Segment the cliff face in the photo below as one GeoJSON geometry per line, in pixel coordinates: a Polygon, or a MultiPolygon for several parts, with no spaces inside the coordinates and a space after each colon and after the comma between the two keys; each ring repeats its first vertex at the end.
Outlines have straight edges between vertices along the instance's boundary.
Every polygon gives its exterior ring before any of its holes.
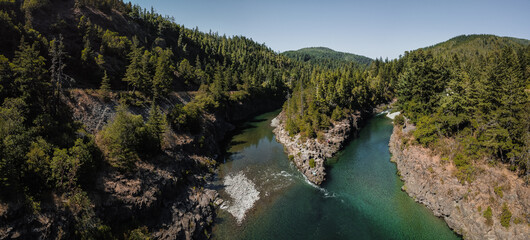
{"type": "Polygon", "coordinates": [[[272,121],[271,125],[275,127],[274,132],[277,140],[284,145],[285,150],[293,161],[297,168],[306,176],[308,180],[315,184],[320,185],[325,179],[326,172],[324,164],[326,159],[331,157],[343,147],[345,142],[353,135],[356,134],[359,128],[358,125],[360,118],[360,114],[353,114],[342,120],[333,124],[333,126],[324,132],[324,138],[322,142],[316,139],[306,139],[302,141],[300,134],[290,137],[288,132],[285,128],[285,114],[283,111],[272,121]],[[311,158],[314,162],[314,167],[311,167],[311,158]]]}
{"type": "MultiPolygon", "coordinates": [[[[86,190],[92,200],[96,214],[116,232],[125,231],[136,223],[147,226],[154,239],[199,239],[206,238],[205,233],[213,221],[215,209],[213,203],[218,195],[215,190],[206,188],[207,180],[214,174],[209,170],[215,167],[215,158],[219,152],[217,143],[233,126],[225,121],[219,120],[214,115],[204,115],[205,128],[200,134],[176,133],[168,129],[164,136],[163,152],[151,159],[144,159],[136,163],[133,171],[124,173],[104,164],[98,171],[92,186],[86,190]],[[204,136],[202,145],[197,141],[204,136]]],[[[96,134],[114,117],[116,112],[117,100],[112,98],[105,101],[98,97],[98,93],[82,90],[71,90],[68,97],[64,99],[66,103],[71,109],[74,120],[80,121],[88,132],[96,134]]],[[[186,104],[192,97],[185,92],[173,93],[161,103],[161,110],[166,112],[177,103],[186,104]]],[[[147,118],[149,109],[148,102],[143,106],[130,107],[129,111],[135,114],[139,114],[147,118]]]]}
{"type": "Polygon", "coordinates": [[[418,202],[423,204],[433,211],[436,216],[442,217],[453,230],[462,235],[467,239],[528,239],[530,235],[530,189],[522,180],[503,166],[494,167],[483,164],[477,164],[478,172],[473,182],[461,184],[455,176],[455,166],[450,162],[443,161],[439,155],[434,154],[431,150],[415,145],[406,145],[402,139],[408,137],[405,132],[411,129],[410,125],[403,128],[395,126],[389,144],[389,148],[392,155],[392,159],[396,164],[404,185],[403,189],[418,202]],[[512,215],[509,228],[501,227],[500,218],[503,203],[506,203],[512,215]],[[484,214],[489,205],[492,210],[492,223],[487,223],[484,214]],[[497,193],[494,191],[497,186],[497,193]]]}

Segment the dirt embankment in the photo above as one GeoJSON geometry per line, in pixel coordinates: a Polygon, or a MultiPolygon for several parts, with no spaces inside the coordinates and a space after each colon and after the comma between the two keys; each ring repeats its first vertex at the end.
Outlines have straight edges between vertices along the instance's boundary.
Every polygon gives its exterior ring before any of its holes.
{"type": "Polygon", "coordinates": [[[477,172],[474,180],[470,183],[461,183],[455,175],[456,168],[452,162],[442,160],[442,157],[421,146],[408,144],[405,139],[409,137],[407,133],[414,126],[408,125],[403,129],[396,125],[390,140],[389,147],[393,160],[396,164],[401,178],[404,182],[403,190],[418,202],[423,204],[433,211],[436,216],[442,217],[453,230],[462,235],[467,239],[528,239],[530,235],[530,188],[522,180],[504,166],[490,166],[486,164],[476,163],[477,172]],[[505,203],[511,213],[510,227],[501,226],[501,215],[505,203]],[[491,222],[487,221],[484,213],[489,206],[491,210],[491,222]]]}
{"type": "Polygon", "coordinates": [[[275,127],[274,132],[277,140],[284,145],[285,150],[298,169],[306,176],[308,180],[315,184],[320,185],[325,179],[326,172],[324,164],[326,159],[331,157],[341,149],[349,138],[356,134],[359,128],[360,114],[352,114],[340,121],[333,123],[333,126],[324,132],[322,140],[308,138],[303,141],[299,134],[291,137],[285,127],[285,113],[281,112],[270,124],[275,127]]]}

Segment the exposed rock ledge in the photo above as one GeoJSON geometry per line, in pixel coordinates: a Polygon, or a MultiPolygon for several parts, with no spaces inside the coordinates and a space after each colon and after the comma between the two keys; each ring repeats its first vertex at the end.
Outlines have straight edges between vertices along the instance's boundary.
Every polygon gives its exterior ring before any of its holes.
{"type": "Polygon", "coordinates": [[[350,115],[341,121],[333,123],[333,126],[324,132],[324,141],[319,141],[316,139],[306,139],[303,143],[299,133],[291,138],[285,127],[285,113],[282,111],[277,117],[272,120],[271,126],[275,127],[274,132],[277,140],[284,145],[285,150],[288,154],[293,156],[293,161],[300,172],[304,174],[310,182],[319,185],[325,180],[325,170],[324,163],[326,159],[331,157],[342,148],[344,143],[348,140],[350,136],[357,133],[360,114],[354,114],[350,115]],[[309,163],[310,159],[314,159],[315,167],[311,168],[309,163]]]}
{"type": "Polygon", "coordinates": [[[396,126],[390,140],[389,149],[392,154],[392,161],[396,162],[399,171],[404,184],[403,189],[418,202],[423,204],[433,211],[436,216],[441,217],[447,222],[448,226],[467,239],[529,239],[530,233],[530,189],[522,180],[504,167],[477,166],[481,169],[472,183],[461,184],[454,175],[455,166],[451,163],[443,163],[440,156],[435,154],[431,150],[415,145],[405,146],[402,140],[405,130],[411,129],[408,125],[404,130],[396,126]],[[503,203],[507,204],[512,215],[509,229],[500,225],[500,217],[503,203]],[[483,212],[491,205],[493,225],[487,225],[483,212]],[[497,186],[502,187],[502,197],[493,190],[497,186]],[[517,224],[513,221],[517,218],[521,222],[517,224]]]}

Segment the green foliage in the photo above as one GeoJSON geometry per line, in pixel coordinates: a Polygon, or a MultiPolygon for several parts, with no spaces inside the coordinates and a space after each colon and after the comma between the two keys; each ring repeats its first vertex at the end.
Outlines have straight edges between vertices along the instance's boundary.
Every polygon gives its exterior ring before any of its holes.
{"type": "Polygon", "coordinates": [[[328,48],[320,47],[315,47],[311,48],[305,48],[294,51],[288,51],[281,53],[284,55],[292,59],[304,62],[308,62],[312,64],[323,65],[327,65],[337,67],[341,64],[346,64],[349,62],[354,62],[360,65],[369,65],[373,60],[367,57],[362,56],[349,53],[338,52],[328,48]]]}
{"type": "Polygon", "coordinates": [[[161,113],[159,106],[156,106],[154,101],[149,112],[149,117],[146,123],[147,135],[147,139],[145,140],[144,147],[148,152],[156,152],[160,150],[162,139],[163,133],[165,132],[167,123],[166,122],[166,116],[161,113]]]}
{"type": "Polygon", "coordinates": [[[309,158],[309,164],[310,168],[315,168],[316,164],[315,166],[315,161],[312,157],[310,160],[309,158]]]}
{"type": "Polygon", "coordinates": [[[403,126],[405,123],[405,119],[403,115],[404,114],[401,114],[397,115],[394,119],[394,123],[398,126],[403,126]]]}
{"type": "Polygon", "coordinates": [[[338,121],[345,117],[343,110],[339,107],[337,106],[333,111],[331,116],[331,120],[336,121],[338,121]]]}
{"type": "Polygon", "coordinates": [[[343,65],[339,68],[316,64],[300,67],[299,72],[287,77],[290,81],[288,85],[293,89],[293,93],[288,95],[287,101],[283,107],[287,117],[286,122],[286,128],[291,135],[301,133],[303,137],[313,138],[317,136],[319,131],[329,128],[331,121],[338,121],[355,112],[364,113],[369,112],[375,105],[389,101],[393,97],[391,83],[396,74],[395,69],[395,62],[376,60],[367,68],[360,67],[352,63],[343,65]],[[291,82],[293,78],[298,81],[291,82]]]}
{"type": "Polygon", "coordinates": [[[501,199],[503,196],[503,190],[502,186],[496,186],[495,188],[494,186],[494,191],[496,195],[498,195],[501,199]]]}
{"type": "Polygon", "coordinates": [[[178,71],[179,77],[184,83],[188,85],[193,84],[201,84],[201,82],[196,82],[194,81],[198,80],[195,75],[195,71],[193,67],[193,65],[192,67],[187,59],[183,59],[180,63],[178,67],[178,71]]]}
{"type": "Polygon", "coordinates": [[[107,71],[105,71],[101,82],[100,89],[104,95],[108,95],[111,89],[110,83],[110,79],[107,74],[107,71]]]}
{"type": "Polygon", "coordinates": [[[288,158],[289,161],[294,161],[294,156],[293,155],[289,155],[288,158]]]}
{"type": "Polygon", "coordinates": [[[502,211],[500,217],[500,221],[502,226],[506,228],[507,228],[510,226],[510,222],[511,220],[512,214],[509,209],[506,203],[504,203],[502,207],[502,211]]]}
{"type": "Polygon", "coordinates": [[[528,172],[527,154],[523,149],[528,150],[530,146],[526,140],[530,127],[529,121],[524,117],[529,115],[529,97],[526,88],[527,82],[524,71],[528,63],[521,58],[529,42],[510,38],[502,38],[489,35],[476,35],[472,36],[461,36],[429,48],[406,53],[399,61],[404,65],[399,75],[397,86],[398,103],[404,114],[418,126],[414,134],[417,141],[426,146],[437,141],[440,137],[451,137],[457,139],[458,148],[464,150],[466,156],[478,159],[484,157],[508,163],[515,169],[517,165],[522,172],[528,172]]]}
{"type": "Polygon", "coordinates": [[[30,46],[26,42],[22,41],[18,51],[15,52],[15,57],[11,63],[11,67],[13,70],[15,79],[14,80],[15,85],[18,86],[18,91],[22,93],[22,97],[26,103],[34,104],[40,101],[43,101],[46,94],[46,91],[50,85],[44,78],[46,76],[45,63],[45,58],[41,56],[37,49],[37,44],[35,43],[30,46]]]}
{"type": "Polygon", "coordinates": [[[25,161],[25,156],[28,151],[28,146],[31,141],[25,126],[24,124],[25,118],[23,111],[26,107],[26,106],[22,99],[19,98],[15,99],[6,99],[0,108],[0,137],[1,141],[0,148],[0,187],[15,186],[20,183],[20,177],[23,167],[22,163],[25,161]]]}
{"type": "Polygon", "coordinates": [[[124,55],[129,49],[131,45],[131,41],[126,37],[125,36],[121,36],[116,32],[111,31],[107,29],[104,33],[101,39],[102,39],[102,46],[104,46],[106,50],[113,54],[124,55]]]}
{"type": "Polygon", "coordinates": [[[438,131],[437,124],[436,126],[435,118],[427,116],[424,116],[419,119],[417,125],[417,129],[413,132],[414,138],[415,136],[416,141],[425,146],[435,142],[438,138],[439,136],[437,135],[438,131]]]}
{"type": "Polygon", "coordinates": [[[51,176],[50,170],[50,166],[53,154],[53,146],[41,137],[37,137],[37,139],[31,143],[29,151],[26,155],[27,159],[26,163],[29,171],[34,173],[41,179],[48,179],[48,176],[51,176]]]}
{"type": "Polygon", "coordinates": [[[196,132],[200,131],[202,125],[201,122],[201,112],[200,107],[196,104],[192,102],[184,106],[180,104],[177,104],[173,107],[168,115],[168,121],[172,128],[177,131],[185,131],[196,132]]]}
{"type": "MultiPolygon", "coordinates": [[[[153,145],[153,139],[160,139],[160,135],[157,135],[158,128],[153,120],[152,125],[148,126],[144,123],[142,116],[138,115],[134,115],[128,112],[126,106],[120,106],[114,120],[104,127],[100,133],[101,141],[100,147],[102,147],[109,163],[113,166],[122,169],[129,170],[134,167],[134,163],[140,159],[140,154],[152,154],[153,152],[158,150],[153,145]]],[[[159,142],[154,141],[155,144],[159,146],[159,142]]]]}
{"type": "Polygon", "coordinates": [[[57,187],[61,189],[70,189],[74,187],[77,180],[76,177],[80,164],[78,159],[69,157],[67,149],[56,149],[54,152],[53,157],[50,163],[51,175],[51,179],[55,182],[57,187]]]}
{"type": "Polygon", "coordinates": [[[472,182],[475,169],[473,166],[469,156],[465,155],[461,153],[457,153],[453,160],[453,161],[458,170],[456,174],[457,178],[463,183],[466,181],[468,182],[472,182]]]}
{"type": "Polygon", "coordinates": [[[74,217],[75,221],[75,234],[78,238],[83,239],[112,239],[112,235],[109,227],[102,224],[100,219],[96,215],[91,202],[86,193],[78,190],[72,193],[68,198],[66,205],[74,217]]]}
{"type": "Polygon", "coordinates": [[[60,149],[56,148],[53,153],[53,157],[49,163],[50,169],[49,180],[55,183],[55,188],[66,190],[71,190],[75,188],[80,177],[87,177],[94,170],[95,166],[94,159],[92,155],[95,147],[92,141],[86,143],[81,139],[77,139],[74,145],[68,149],[60,149]]]}
{"type": "Polygon", "coordinates": [[[484,211],[483,215],[486,220],[486,224],[491,226],[493,224],[492,215],[492,210],[490,206],[488,206],[488,208],[484,211]]]}
{"type": "Polygon", "coordinates": [[[23,4],[22,5],[22,9],[28,11],[33,11],[46,5],[47,3],[48,5],[48,0],[24,0],[23,4]]]}
{"type": "Polygon", "coordinates": [[[171,58],[174,56],[170,49],[163,50],[158,48],[158,56],[156,64],[155,74],[153,78],[153,94],[155,98],[161,96],[165,97],[168,93],[172,86],[173,82],[173,77],[174,67],[171,62],[171,58]]]}
{"type": "Polygon", "coordinates": [[[151,239],[148,231],[147,227],[143,226],[145,227],[141,227],[131,230],[128,235],[126,235],[125,239],[130,240],[147,240],[151,239]]]}

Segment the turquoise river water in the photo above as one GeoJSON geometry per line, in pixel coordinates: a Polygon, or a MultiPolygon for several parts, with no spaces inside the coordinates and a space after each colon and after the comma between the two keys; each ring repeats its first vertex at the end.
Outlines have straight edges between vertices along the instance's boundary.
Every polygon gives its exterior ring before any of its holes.
{"type": "Polygon", "coordinates": [[[389,139],[392,132],[391,120],[382,115],[376,116],[369,120],[360,132],[359,137],[354,139],[335,157],[328,161],[326,181],[320,188],[309,184],[290,162],[283,150],[283,146],[275,140],[270,122],[279,112],[271,112],[259,116],[241,126],[239,133],[233,137],[228,147],[226,161],[220,166],[219,177],[220,194],[228,206],[232,198],[223,187],[223,179],[239,174],[244,176],[252,182],[260,197],[246,213],[244,218],[240,223],[224,206],[219,211],[213,231],[213,239],[361,239],[460,239],[449,228],[443,220],[436,217],[424,206],[416,202],[400,189],[403,184],[397,175],[396,165],[390,162],[390,154],[388,148],[389,139]]]}

